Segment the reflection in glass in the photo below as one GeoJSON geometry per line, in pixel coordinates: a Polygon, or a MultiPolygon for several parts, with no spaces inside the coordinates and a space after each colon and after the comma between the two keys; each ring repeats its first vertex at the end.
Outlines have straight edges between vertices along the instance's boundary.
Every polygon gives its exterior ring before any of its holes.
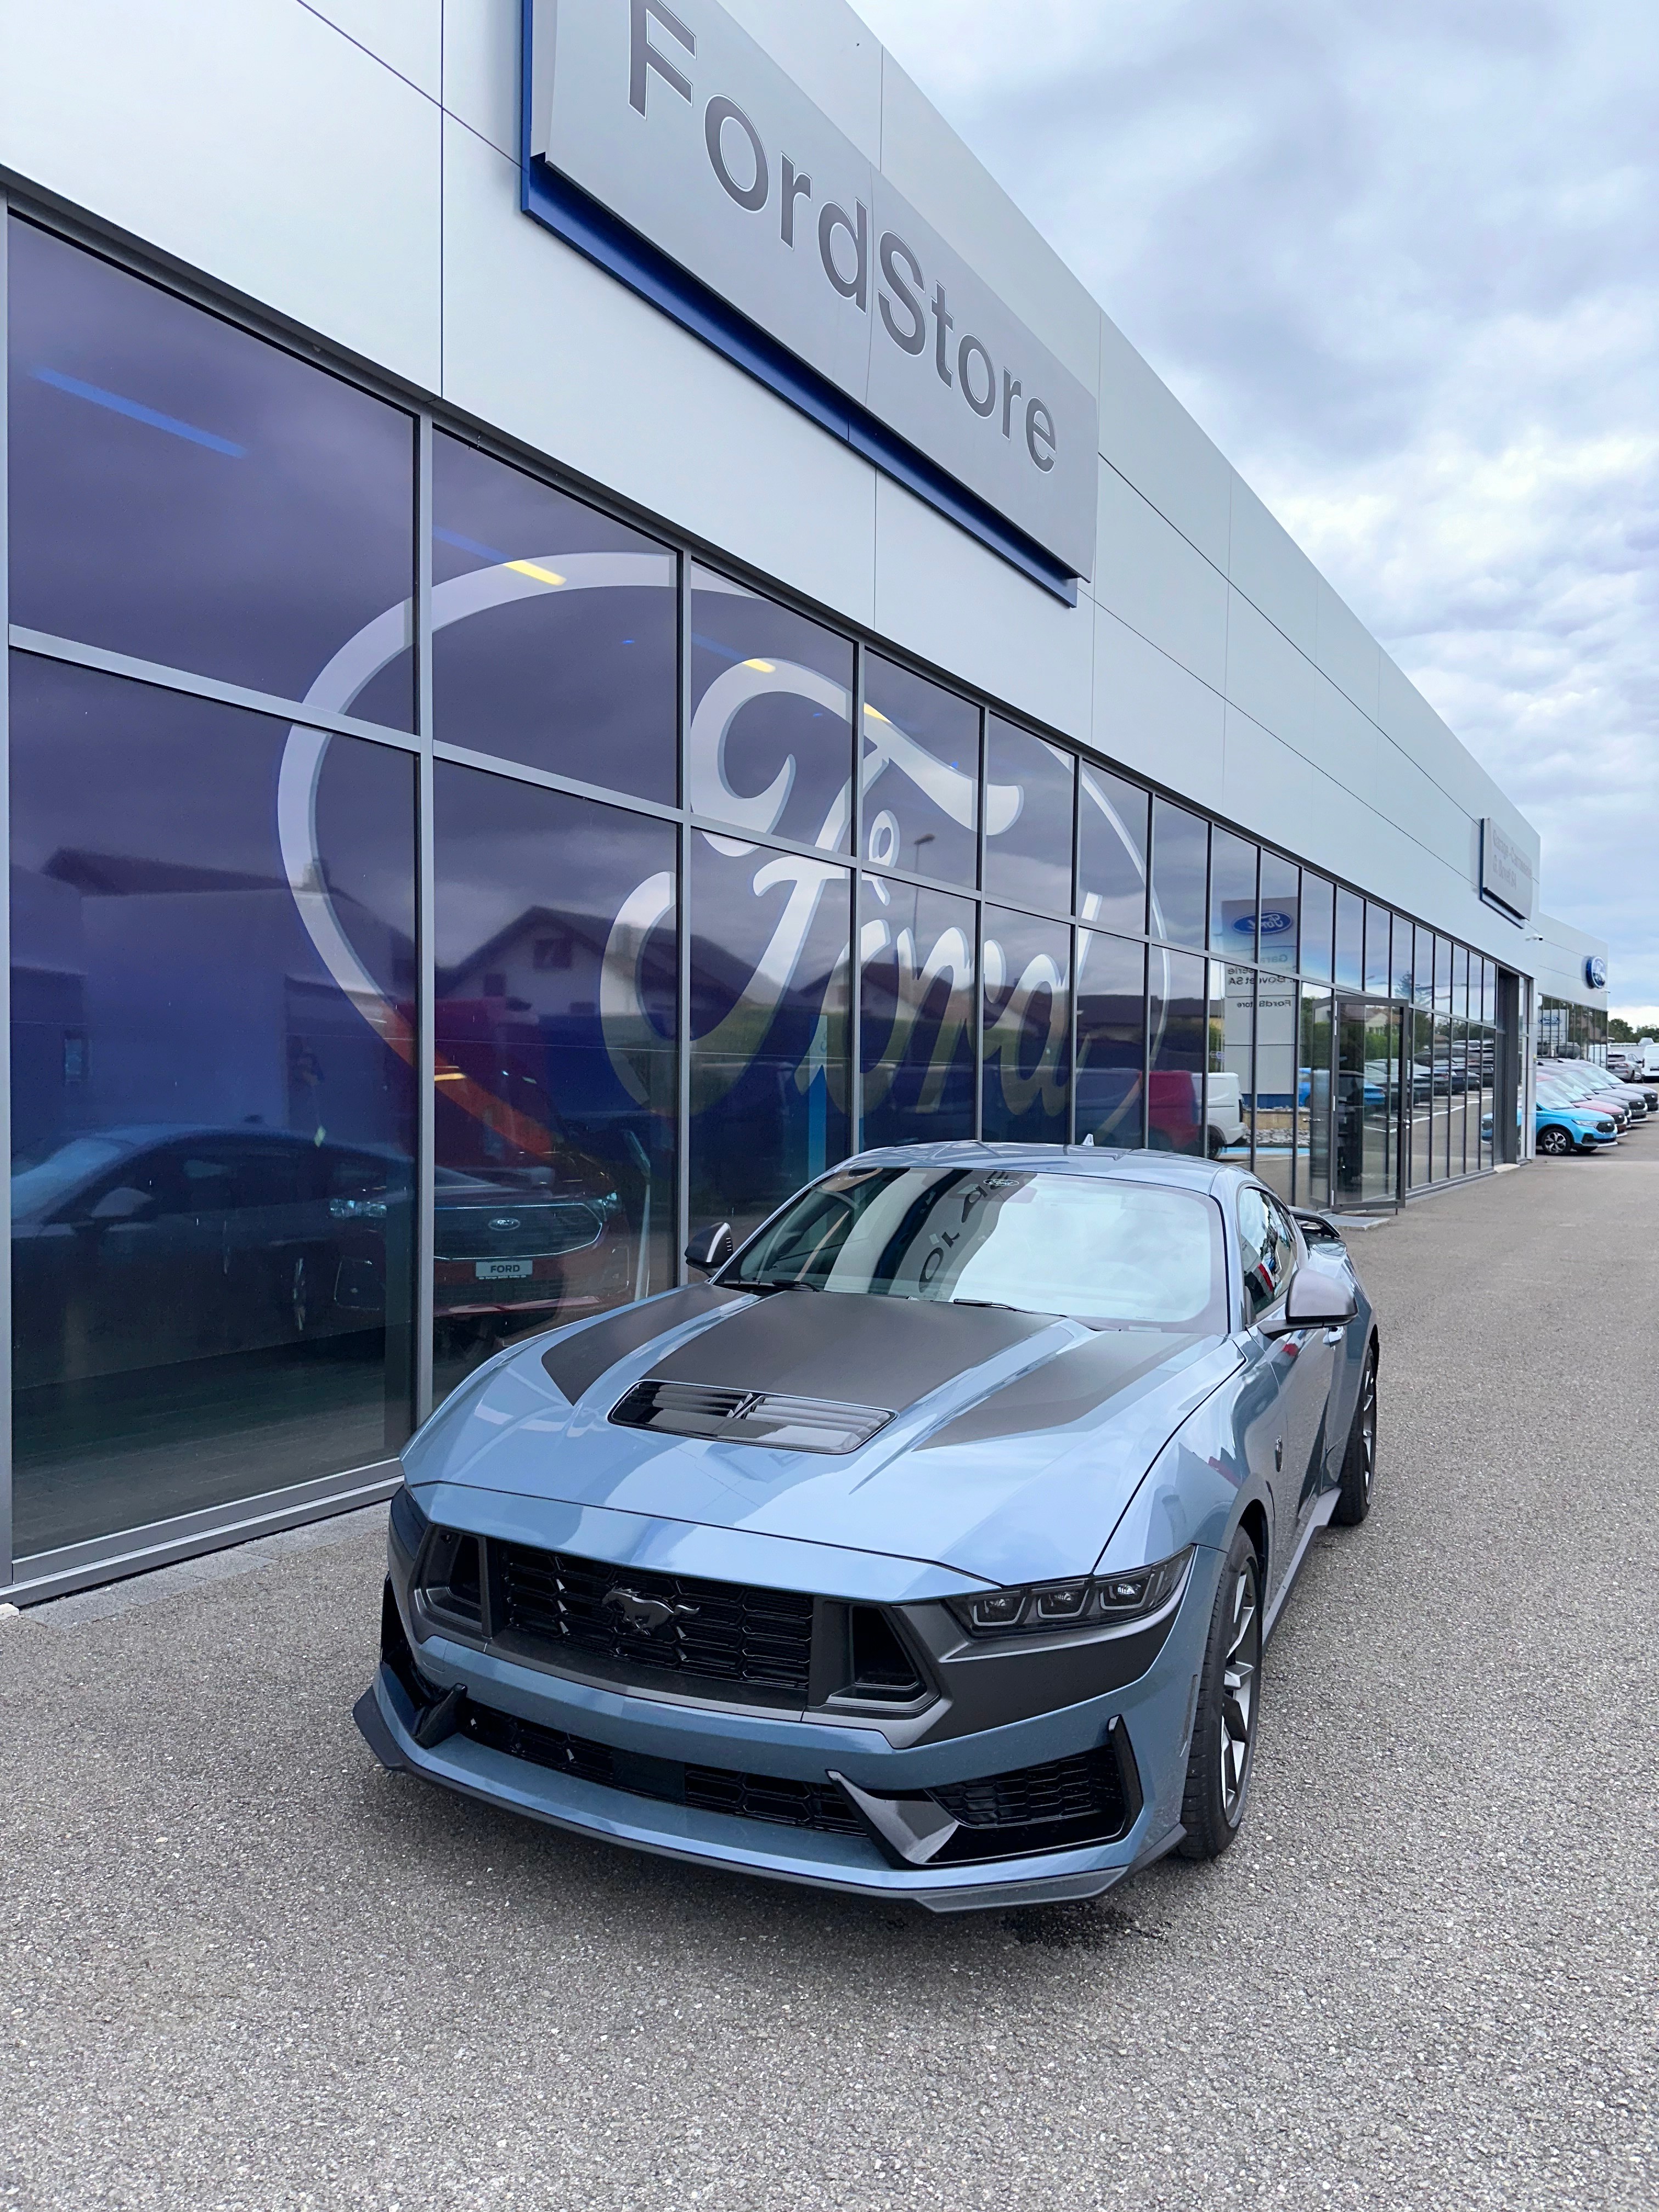
{"type": "Polygon", "coordinates": [[[1149,1073],[1147,1106],[1148,1144],[1152,1149],[1201,1153],[1206,1146],[1201,1093],[1206,1056],[1206,963],[1202,957],[1152,948],[1148,956],[1149,1073]]]}
{"type": "MultiPolygon", "coordinates": [[[[1431,1138],[1433,1179],[1445,1180],[1451,1173],[1451,1128],[1454,1073],[1452,1057],[1451,1021],[1449,1015],[1437,1012],[1433,1018],[1433,1085],[1436,1109],[1431,1138]]],[[[1437,946],[1437,992],[1438,988],[1439,952],[1445,940],[1438,940],[1437,946]]]]}
{"type": "Polygon", "coordinates": [[[975,907],[971,902],[910,884],[871,876],[862,886],[860,1048],[862,1066],[863,1146],[972,1138],[975,1130],[975,907]]]}
{"type": "Polygon", "coordinates": [[[1431,1015],[1419,1009],[1411,1016],[1413,1044],[1409,1066],[1410,1082],[1411,1140],[1408,1149],[1408,1174],[1412,1188],[1425,1188],[1434,1178],[1432,1144],[1436,1115],[1441,1105],[1433,1087],[1434,1063],[1431,1015]]]}
{"type": "Polygon", "coordinates": [[[1253,968],[1215,960],[1208,964],[1210,999],[1207,1034],[1207,1146],[1210,1155],[1249,1166],[1251,1151],[1254,1079],[1255,995],[1255,976],[1253,968]]]}
{"type": "Polygon", "coordinates": [[[669,804],[676,798],[675,735],[678,710],[677,556],[635,531],[441,432],[433,440],[433,666],[435,734],[440,740],[669,804]]]}
{"type": "Polygon", "coordinates": [[[1328,983],[1333,978],[1333,914],[1334,886],[1328,881],[1306,871],[1303,872],[1301,916],[1303,971],[1314,980],[1328,983]]]}
{"type": "Polygon", "coordinates": [[[1297,1078],[1296,1188],[1297,1203],[1318,1209],[1332,1200],[1330,1147],[1332,1132],[1333,1003],[1330,990],[1304,986],[1300,1003],[1300,1061],[1297,1078]]]}
{"type": "Polygon", "coordinates": [[[1144,945],[1083,930],[1078,939],[1075,1131],[1078,1142],[1091,1133],[1096,1145],[1138,1148],[1145,1142],[1142,1103],[1145,1066],[1146,950],[1144,945]]]}
{"type": "Polygon", "coordinates": [[[1364,988],[1369,992],[1386,996],[1390,993],[1392,979],[1390,938],[1390,914],[1387,908],[1370,901],[1365,903],[1364,988]]]}
{"type": "Polygon", "coordinates": [[[1339,988],[1361,989],[1364,965],[1364,902],[1358,894],[1339,888],[1335,896],[1335,921],[1334,980],[1339,988]]]}
{"type": "Polygon", "coordinates": [[[983,1136],[988,1140],[1064,1144],[1068,1138],[1071,1076],[1070,927],[987,907],[983,917],[983,1136]]]}
{"type": "Polygon", "coordinates": [[[676,911],[674,829],[624,811],[440,762],[434,769],[436,958],[434,1393],[440,1397],[511,1336],[561,1323],[670,1285],[674,1279],[676,911]]]}
{"type": "Polygon", "coordinates": [[[1436,1012],[1449,1014],[1453,1011],[1452,996],[1453,983],[1452,950],[1451,941],[1443,937],[1437,937],[1434,940],[1433,1003],[1436,1012]]]}
{"type": "Polygon", "coordinates": [[[9,221],[10,619],[15,623],[290,698],[311,698],[315,707],[411,728],[414,700],[408,640],[414,580],[414,420],[319,368],[21,221],[9,221]],[[319,683],[334,656],[350,646],[355,656],[319,683]]]}
{"type": "Polygon", "coordinates": [[[1295,864],[1264,849],[1261,860],[1258,957],[1262,964],[1295,972],[1299,958],[1300,872],[1295,864]]]}
{"type": "Polygon", "coordinates": [[[1072,905],[1074,757],[993,716],[988,737],[985,889],[1000,900],[1069,914],[1072,905]]]}
{"type": "Polygon", "coordinates": [[[1292,1197],[1291,1167],[1298,1086],[1297,986],[1292,975],[1265,967],[1256,977],[1255,1110],[1255,1172],[1288,1201],[1292,1197]]]}
{"type": "Polygon", "coordinates": [[[1362,1206],[1385,1202],[1395,1195],[1398,1139],[1400,1010],[1387,1002],[1343,1000],[1338,1009],[1335,1109],[1335,1190],[1341,1203],[1362,1206]]]}
{"type": "Polygon", "coordinates": [[[1208,824],[1200,817],[1158,796],[1152,805],[1152,852],[1150,933],[1182,945],[1202,945],[1206,940],[1208,824]]]}
{"type": "MultiPolygon", "coordinates": [[[[865,855],[872,863],[971,888],[976,878],[978,781],[980,764],[980,710],[971,702],[872,653],[866,653],[864,675],[863,830],[865,855]]],[[[1000,810],[1011,802],[994,793],[993,806],[1000,810]]]]}
{"type": "Polygon", "coordinates": [[[11,669],[15,1467],[16,1550],[27,1554],[383,1460],[409,1433],[412,1376],[414,759],[410,755],[16,653],[11,669]]]}
{"type": "Polygon", "coordinates": [[[1392,994],[1409,1002],[1414,996],[1413,953],[1413,932],[1412,923],[1397,915],[1393,917],[1392,947],[1392,994]]]}
{"type": "Polygon", "coordinates": [[[685,804],[693,812],[729,822],[755,838],[776,834],[828,851],[846,852],[851,837],[853,649],[850,642],[793,611],[698,567],[692,574],[690,659],[692,706],[685,772],[685,804]]]}
{"type": "Polygon", "coordinates": [[[1487,960],[1482,962],[1482,978],[1480,1018],[1485,1024],[1491,1025],[1496,1024],[1496,969],[1494,962],[1487,960]]]}
{"type": "Polygon", "coordinates": [[[1146,791],[1087,763],[1081,764],[1079,779],[1078,875],[1079,912],[1084,921],[1139,934],[1146,928],[1149,795],[1146,791]]]}
{"type": "Polygon", "coordinates": [[[1466,1018],[1469,1013],[1468,995],[1470,962],[1468,948],[1460,945],[1455,947],[1453,957],[1453,994],[1452,1012],[1458,1018],[1466,1018]]]}
{"type": "Polygon", "coordinates": [[[1219,958],[1252,961],[1255,958],[1257,894],[1257,848],[1218,827],[1211,832],[1209,949],[1219,958]]]}
{"type": "Polygon", "coordinates": [[[741,1238],[795,1189],[848,1150],[848,988],[850,905],[848,872],[823,861],[752,847],[734,854],[701,832],[693,836],[688,916],[691,933],[691,1099],[690,1207],[692,1228],[728,1218],[741,1238]]]}
{"type": "Polygon", "coordinates": [[[1452,1023],[1452,1115],[1449,1139],[1450,1175],[1455,1177],[1469,1171],[1469,1110],[1473,1085],[1478,1081],[1478,1071],[1471,1066],[1468,1023],[1460,1016],[1454,1016],[1452,1023]]]}

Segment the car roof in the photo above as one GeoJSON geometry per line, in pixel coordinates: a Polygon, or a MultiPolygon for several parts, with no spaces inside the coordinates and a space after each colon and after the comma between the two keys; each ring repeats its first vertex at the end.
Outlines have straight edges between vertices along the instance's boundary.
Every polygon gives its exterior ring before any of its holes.
{"type": "Polygon", "coordinates": [[[1254,1180],[1245,1170],[1181,1154],[1152,1150],[962,1139],[869,1148],[837,1164],[833,1173],[854,1166],[972,1168],[993,1165],[1091,1179],[1147,1182],[1212,1194],[1254,1180]]]}

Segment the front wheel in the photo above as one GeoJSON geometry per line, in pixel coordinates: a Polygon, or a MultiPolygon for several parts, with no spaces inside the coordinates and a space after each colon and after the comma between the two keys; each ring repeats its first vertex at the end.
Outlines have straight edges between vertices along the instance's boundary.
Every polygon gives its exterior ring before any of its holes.
{"type": "Polygon", "coordinates": [[[1565,1156],[1573,1150],[1572,1141],[1565,1129],[1553,1126],[1540,1132],[1536,1139],[1536,1147],[1539,1152],[1551,1157],[1565,1156]]]}
{"type": "Polygon", "coordinates": [[[1215,1858],[1229,1846],[1242,1825],[1248,1802],[1256,1735],[1262,1644],[1260,1559],[1246,1531],[1237,1532],[1223,1566],[1205,1650],[1182,1809],[1182,1855],[1194,1861],[1215,1858]]]}
{"type": "Polygon", "coordinates": [[[1370,1508],[1376,1470],[1377,1413],[1376,1409],[1377,1352],[1374,1342],[1367,1350],[1355,1412],[1341,1470],[1340,1488],[1332,1518],[1338,1524],[1353,1526],[1364,1521],[1370,1508]]]}

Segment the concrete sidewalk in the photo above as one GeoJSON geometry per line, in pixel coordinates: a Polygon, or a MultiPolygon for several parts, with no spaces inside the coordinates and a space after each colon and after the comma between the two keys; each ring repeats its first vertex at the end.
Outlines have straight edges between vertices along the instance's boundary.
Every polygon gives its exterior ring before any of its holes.
{"type": "Polygon", "coordinates": [[[1651,1456],[1659,1417],[1659,1135],[1642,1132],[1607,1158],[1545,1164],[1431,1200],[1354,1245],[1384,1323],[1379,1498],[1363,1529],[1323,1534],[1268,1653],[1256,1799],[1245,1840],[1213,1868],[1166,1863],[1095,1907],[951,1921],[706,1875],[549,1832],[377,1771],[349,1720],[374,1657],[382,1516],[361,1516],[0,1622],[6,1968],[0,2011],[0,2203],[43,2207],[473,2208],[1091,2207],[1649,2208],[1659,2196],[1653,1874],[1659,1837],[1659,1543],[1651,1456]]]}

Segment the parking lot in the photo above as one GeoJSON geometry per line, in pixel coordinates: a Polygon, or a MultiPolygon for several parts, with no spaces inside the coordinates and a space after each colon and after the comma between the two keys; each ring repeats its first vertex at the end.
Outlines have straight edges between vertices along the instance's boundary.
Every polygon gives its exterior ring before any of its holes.
{"type": "Polygon", "coordinates": [[[1547,1163],[1437,1197],[1354,1243],[1384,1327],[1379,1498],[1362,1529],[1324,1533],[1269,1650],[1255,1807],[1243,1841],[1211,1867],[1165,1862],[1096,1905],[950,1920],[703,1874],[538,1829],[375,1769],[349,1717],[373,1663],[383,1537],[368,1515],[0,1621],[5,1856],[0,2202],[34,2207],[390,2207],[1205,2206],[1649,2207],[1656,2197],[1654,1857],[1659,1844],[1655,1438],[1659,1438],[1659,1134],[1639,1133],[1608,1157],[1547,1163]]]}

